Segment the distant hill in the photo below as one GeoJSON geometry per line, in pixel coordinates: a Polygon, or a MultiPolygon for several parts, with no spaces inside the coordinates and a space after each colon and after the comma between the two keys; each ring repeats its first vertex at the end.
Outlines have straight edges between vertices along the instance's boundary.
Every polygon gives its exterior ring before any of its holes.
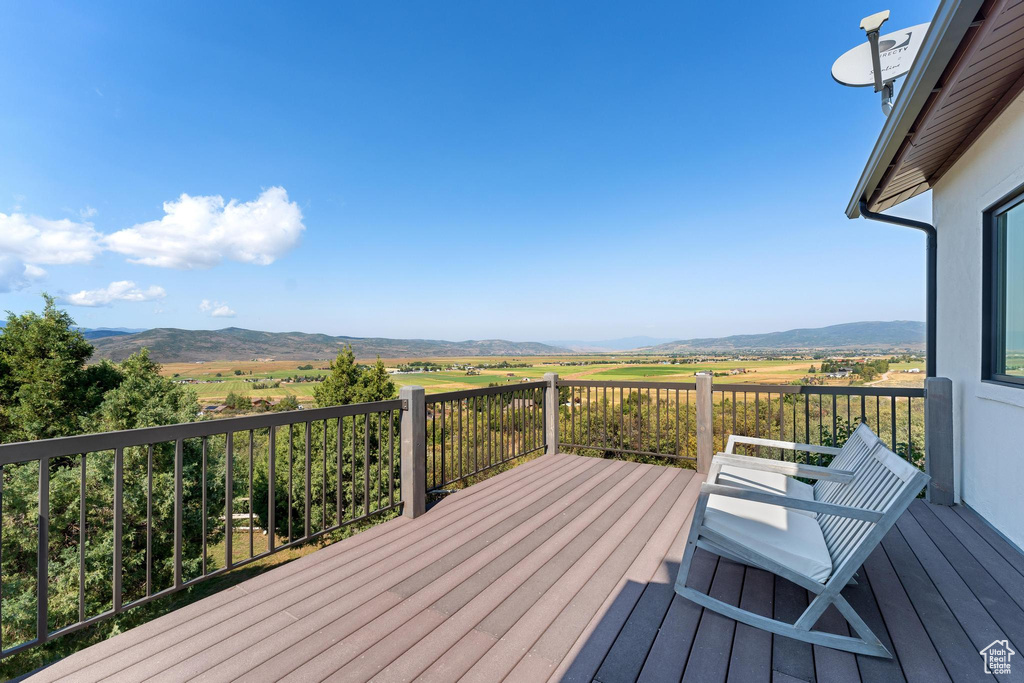
{"type": "MultiPolygon", "coordinates": [[[[136,333],[144,331],[144,328],[125,328],[121,327],[115,328],[95,328],[73,327],[76,330],[82,333],[87,340],[92,340],[105,337],[117,336],[136,333]]],[[[0,318],[0,328],[5,327],[6,321],[0,318]]]]}
{"type": "Polygon", "coordinates": [[[93,340],[101,338],[127,335],[137,333],[144,330],[138,329],[112,328],[77,328],[87,340],[93,340]]]}
{"type": "Polygon", "coordinates": [[[514,342],[502,340],[472,340],[456,342],[439,340],[411,339],[364,338],[295,332],[278,333],[249,330],[233,327],[220,330],[189,330],[173,328],[157,328],[133,334],[125,334],[94,339],[94,357],[120,361],[144,347],[148,348],[153,359],[160,363],[267,358],[287,360],[327,359],[335,357],[344,345],[351,344],[358,358],[369,359],[378,356],[389,358],[483,356],[503,355],[516,356],[564,354],[568,349],[532,342],[514,342]]]}
{"type": "Polygon", "coordinates": [[[630,337],[594,341],[578,340],[567,340],[547,341],[543,343],[566,348],[579,352],[595,352],[624,351],[651,346],[671,341],[671,338],[658,338],[647,336],[634,336],[630,337]]]}
{"type": "Polygon", "coordinates": [[[925,323],[917,321],[870,321],[841,324],[818,328],[806,328],[762,334],[737,335],[718,338],[701,338],[675,341],[643,348],[644,353],[689,353],[703,351],[766,351],[799,350],[919,351],[924,349],[925,339],[925,323]]]}

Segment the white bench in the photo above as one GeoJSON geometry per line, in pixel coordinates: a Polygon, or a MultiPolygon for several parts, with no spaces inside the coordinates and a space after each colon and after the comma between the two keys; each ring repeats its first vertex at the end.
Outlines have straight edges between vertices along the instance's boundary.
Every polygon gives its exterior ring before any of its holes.
{"type": "Polygon", "coordinates": [[[869,554],[926,485],[930,477],[889,450],[864,423],[856,429],[842,449],[731,435],[725,453],[716,454],[698,499],[676,585],[678,594],[731,618],[768,631],[815,644],[858,653],[892,657],[840,593],[869,554]],[[698,547],[723,557],[775,573],[817,594],[800,617],[792,624],[763,616],[720,601],[685,585],[694,554],[698,547]],[[833,461],[825,467],[733,454],[737,443],[832,455],[833,461]],[[810,630],[830,604],[834,604],[859,637],[845,636],[810,630]],[[812,486],[793,477],[816,480],[812,486]]]}

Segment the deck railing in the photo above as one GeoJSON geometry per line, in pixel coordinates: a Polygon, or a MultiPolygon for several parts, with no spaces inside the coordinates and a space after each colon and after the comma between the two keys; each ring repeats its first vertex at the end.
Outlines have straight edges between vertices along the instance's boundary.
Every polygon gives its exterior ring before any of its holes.
{"type": "Polygon", "coordinates": [[[558,380],[561,421],[559,432],[561,449],[571,451],[599,451],[603,453],[648,456],[697,462],[695,383],[613,381],[558,380]]]}
{"type": "MultiPolygon", "coordinates": [[[[711,376],[698,375],[692,383],[562,380],[550,373],[542,380],[426,396],[422,387],[403,387],[398,400],[244,417],[4,445],[0,445],[0,512],[8,523],[0,540],[4,572],[0,579],[0,656],[6,656],[92,624],[255,560],[400,507],[411,518],[425,512],[427,496],[460,487],[500,467],[538,452],[670,459],[707,473],[711,458],[732,433],[823,445],[840,445],[858,422],[867,422],[891,448],[921,467],[925,450],[925,390],[913,388],[714,384],[711,376]],[[236,520],[248,525],[239,546],[236,520]]],[[[942,429],[952,421],[949,381],[943,379],[928,399],[929,431],[942,473],[931,484],[952,495],[952,437],[942,429]]],[[[801,456],[816,463],[817,454],[801,456]]]]}
{"type": "MultiPolygon", "coordinates": [[[[925,393],[923,388],[903,387],[713,384],[714,419],[714,452],[722,451],[730,434],[759,437],[801,443],[839,447],[860,423],[868,424],[889,448],[920,468],[924,467],[925,441],[924,419],[925,409],[925,393]]],[[[772,456],[802,457],[808,464],[823,464],[821,454],[776,452],[772,456]]],[[[751,447],[751,455],[761,455],[765,447],[751,447]]]]}
{"type": "MultiPolygon", "coordinates": [[[[860,421],[868,424],[890,448],[920,467],[924,466],[925,441],[923,388],[841,387],[799,385],[714,384],[710,376],[698,376],[695,382],[674,383],[662,382],[558,380],[560,410],[559,445],[562,450],[589,455],[616,454],[670,459],[698,464],[698,459],[723,450],[730,434],[737,434],[819,445],[841,445],[860,421]]],[[[820,464],[820,455],[803,453],[797,456],[820,464]]]]}
{"type": "Polygon", "coordinates": [[[401,400],[376,402],[0,445],[0,512],[17,523],[0,543],[8,573],[0,577],[0,590],[6,610],[0,611],[0,652],[4,657],[79,629],[253,561],[396,508],[403,500],[398,478],[401,400]],[[247,525],[242,547],[236,546],[236,521],[247,525]]]}
{"type": "Polygon", "coordinates": [[[547,383],[542,381],[531,381],[500,386],[433,394],[425,397],[426,443],[426,492],[442,491],[453,485],[459,485],[483,473],[512,461],[544,450],[544,393],[547,383]]]}

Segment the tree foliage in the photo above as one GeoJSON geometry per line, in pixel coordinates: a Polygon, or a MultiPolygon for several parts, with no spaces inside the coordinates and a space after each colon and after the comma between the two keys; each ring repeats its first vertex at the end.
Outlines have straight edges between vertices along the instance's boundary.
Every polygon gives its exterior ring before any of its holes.
{"type": "Polygon", "coordinates": [[[120,383],[120,375],[117,369],[107,362],[86,368],[86,362],[92,354],[92,347],[80,332],[73,329],[73,321],[67,313],[58,309],[52,297],[46,296],[43,313],[8,314],[6,325],[0,333],[0,442],[11,442],[68,436],[82,432],[103,399],[105,392],[120,383]]]}
{"type": "Polygon", "coordinates": [[[329,373],[320,385],[314,387],[313,392],[317,405],[323,407],[384,400],[395,398],[396,388],[379,356],[376,362],[371,368],[365,369],[357,364],[350,344],[341,350],[334,361],[330,363],[329,373]]]}
{"type": "MultiPolygon", "coordinates": [[[[86,365],[93,351],[68,314],[57,308],[53,298],[46,296],[42,313],[8,314],[6,326],[0,332],[0,442],[32,440],[178,423],[195,419],[199,407],[193,390],[161,376],[145,349],[116,365],[107,361],[86,365]]],[[[114,453],[108,451],[49,459],[49,628],[56,629],[79,620],[79,553],[84,553],[85,573],[84,609],[88,618],[112,607],[113,508],[114,453]],[[81,499],[83,465],[85,472],[85,500],[81,499]],[[81,525],[80,512],[84,502],[86,525],[81,525]]],[[[37,460],[3,467],[2,564],[4,587],[2,602],[4,643],[12,645],[35,637],[39,464],[37,460]]],[[[124,448],[123,561],[122,583],[126,602],[146,595],[147,504],[145,475],[149,461],[148,448],[124,448]]],[[[153,591],[169,586],[173,579],[173,444],[153,445],[153,520],[151,534],[153,591]]],[[[183,510],[186,573],[197,573],[203,513],[201,505],[191,504],[183,510]]],[[[185,446],[184,488],[191,492],[201,487],[196,444],[185,446]]]]}

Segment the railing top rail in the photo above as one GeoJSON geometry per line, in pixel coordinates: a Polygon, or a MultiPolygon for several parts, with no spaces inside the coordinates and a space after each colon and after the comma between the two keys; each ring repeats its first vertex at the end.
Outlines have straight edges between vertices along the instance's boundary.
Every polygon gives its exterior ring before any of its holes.
{"type": "Polygon", "coordinates": [[[301,423],[403,409],[405,403],[400,399],[294,411],[279,412],[119,431],[65,437],[0,445],[0,466],[30,461],[174,441],[178,440],[301,423]]]}
{"type": "MultiPolygon", "coordinates": [[[[807,385],[784,385],[741,383],[730,384],[713,383],[713,391],[757,393],[803,394],[899,397],[921,398],[925,396],[924,388],[912,387],[833,386],[807,385]]],[[[625,381],[585,380],[560,379],[556,382],[559,387],[573,387],[648,388],[691,390],[696,388],[696,382],[625,381]]]]}
{"type": "Polygon", "coordinates": [[[446,392],[434,394],[428,394],[425,398],[427,404],[471,398],[475,396],[494,395],[526,389],[536,389],[548,387],[548,382],[541,380],[536,381],[524,382],[493,387],[486,387],[446,392]]]}
{"type": "Polygon", "coordinates": [[[924,388],[909,387],[838,386],[802,385],[737,384],[723,384],[713,383],[713,391],[757,393],[819,394],[824,395],[900,397],[920,398],[925,396],[924,388]]]}
{"type": "Polygon", "coordinates": [[[696,388],[696,382],[627,381],[580,380],[565,379],[559,379],[556,386],[563,387],[598,387],[621,388],[656,388],[672,390],[692,390],[696,388]]]}

